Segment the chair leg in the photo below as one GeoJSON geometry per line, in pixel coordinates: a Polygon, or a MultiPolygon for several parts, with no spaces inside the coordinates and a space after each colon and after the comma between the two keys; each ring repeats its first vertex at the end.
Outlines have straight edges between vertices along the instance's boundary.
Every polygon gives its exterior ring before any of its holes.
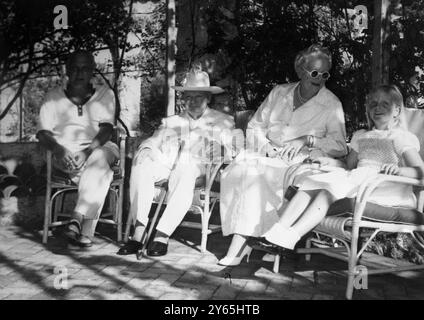
{"type": "Polygon", "coordinates": [[[131,230],[132,220],[133,220],[131,214],[128,214],[126,225],[124,236],[124,241],[125,243],[128,242],[129,238],[130,228],[131,230]]]}
{"type": "Polygon", "coordinates": [[[280,260],[281,256],[280,254],[276,254],[275,256],[273,268],[273,272],[275,273],[279,273],[280,260]]]}
{"type": "Polygon", "coordinates": [[[359,227],[354,223],[352,230],[351,250],[350,252],[348,268],[348,279],[346,293],[346,299],[351,300],[353,296],[354,287],[354,283],[356,274],[356,267],[358,259],[357,256],[358,247],[359,235],[359,227]]]}
{"type": "Polygon", "coordinates": [[[50,200],[51,194],[51,187],[48,183],[46,188],[45,207],[44,223],[43,230],[43,238],[42,240],[43,244],[47,244],[48,238],[49,227],[51,218],[51,210],[50,208],[51,204],[50,200]]]}
{"type": "Polygon", "coordinates": [[[349,262],[348,279],[346,293],[346,298],[349,300],[351,300],[353,296],[354,285],[355,275],[355,267],[356,263],[353,263],[349,262]]]}
{"type": "Polygon", "coordinates": [[[64,197],[65,193],[60,193],[56,198],[54,202],[54,207],[52,202],[51,206],[53,209],[53,221],[56,222],[58,218],[58,213],[63,213],[64,203],[64,197]]]}
{"type": "Polygon", "coordinates": [[[205,201],[202,215],[201,216],[202,229],[201,242],[201,252],[204,253],[207,251],[207,242],[209,227],[208,229],[209,224],[209,220],[211,215],[210,208],[210,193],[206,191],[205,194],[205,201]]]}
{"type": "Polygon", "coordinates": [[[122,222],[123,204],[124,188],[123,183],[121,183],[118,190],[118,196],[117,207],[118,205],[117,212],[117,241],[120,242],[122,241],[122,222]]]}
{"type": "Polygon", "coordinates": [[[142,241],[142,247],[139,253],[137,253],[137,259],[139,260],[141,259],[141,255],[145,255],[147,250],[147,246],[150,240],[152,235],[162,206],[166,196],[167,192],[165,189],[161,189],[159,200],[158,204],[153,217],[152,218],[149,225],[149,222],[148,225],[148,229],[146,225],[146,227],[142,236],[141,243],[142,241]]]}
{"type": "MultiPolygon", "coordinates": [[[[311,240],[309,237],[306,241],[305,247],[307,248],[305,249],[310,249],[311,247],[311,240]]],[[[310,262],[311,258],[311,254],[306,254],[305,256],[305,260],[306,262],[310,262]]]]}

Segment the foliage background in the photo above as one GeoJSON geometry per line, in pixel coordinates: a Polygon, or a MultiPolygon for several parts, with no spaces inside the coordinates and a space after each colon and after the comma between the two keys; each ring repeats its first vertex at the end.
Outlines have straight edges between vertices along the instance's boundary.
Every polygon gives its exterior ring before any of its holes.
{"type": "MultiPolygon", "coordinates": [[[[178,0],[177,5],[178,45],[177,60],[177,80],[181,80],[187,70],[195,63],[200,63],[210,74],[212,82],[225,88],[228,93],[214,102],[225,107],[227,111],[257,109],[274,85],[297,80],[293,65],[294,58],[299,51],[317,42],[327,46],[333,54],[333,68],[327,85],[342,101],[345,113],[348,136],[364,124],[364,99],[371,86],[372,33],[374,21],[373,2],[341,0],[178,0]],[[368,28],[361,36],[355,29],[353,7],[366,4],[368,11],[368,28]]],[[[149,135],[156,128],[166,109],[165,68],[166,5],[165,0],[146,1],[142,0],[1,0],[0,5],[0,93],[7,88],[14,88],[17,97],[24,97],[24,137],[31,137],[36,132],[36,120],[42,100],[48,90],[63,82],[63,65],[66,54],[75,49],[88,49],[98,53],[107,50],[109,59],[98,66],[96,81],[107,83],[114,91],[123,112],[129,122],[133,114],[139,115],[137,130],[149,135]],[[56,31],[51,25],[54,19],[53,8],[60,3],[69,9],[69,29],[56,31]],[[139,88],[139,100],[130,108],[125,98],[126,91],[124,77],[137,81],[139,88]],[[145,5],[149,10],[132,10],[145,5]]],[[[424,0],[390,0],[390,31],[386,45],[390,52],[389,69],[389,81],[399,86],[407,99],[414,93],[424,97],[424,82],[422,76],[418,92],[408,82],[417,67],[424,68],[424,0]]],[[[395,245],[409,240],[383,238],[375,244],[374,250],[387,255],[404,257],[421,264],[423,259],[409,244],[400,249],[395,245]]],[[[2,118],[6,106],[0,106],[0,126],[2,118]]]]}
{"type": "MultiPolygon", "coordinates": [[[[257,108],[275,84],[297,80],[293,65],[294,58],[299,51],[316,42],[326,45],[333,54],[333,66],[328,86],[341,100],[344,108],[348,135],[364,124],[364,98],[371,85],[371,68],[373,15],[373,2],[368,2],[368,27],[361,36],[355,31],[353,7],[364,4],[360,1],[334,0],[293,1],[279,0],[179,0],[177,8],[178,41],[177,62],[177,79],[181,80],[184,74],[193,63],[200,62],[203,66],[214,65],[209,70],[213,82],[227,89],[228,94],[218,102],[227,106],[229,111],[257,108]]],[[[166,5],[165,0],[148,1],[112,0],[40,0],[29,2],[22,0],[3,0],[0,5],[0,90],[10,85],[18,91],[22,83],[25,106],[25,136],[33,134],[36,114],[46,91],[63,79],[63,60],[69,51],[79,48],[100,51],[109,49],[110,59],[98,68],[98,80],[106,82],[114,89],[118,100],[124,100],[125,91],[120,81],[123,75],[139,82],[140,100],[136,110],[140,117],[138,129],[148,134],[157,126],[166,109],[165,68],[166,5]],[[70,19],[68,30],[53,30],[52,23],[54,16],[52,8],[58,4],[67,5],[70,19]],[[150,12],[129,14],[129,10],[140,5],[149,6],[150,12]]],[[[400,87],[406,98],[413,93],[408,81],[417,66],[424,70],[424,0],[391,0],[390,31],[387,42],[390,53],[390,81],[400,87]]],[[[423,80],[419,95],[424,96],[423,80]]]]}

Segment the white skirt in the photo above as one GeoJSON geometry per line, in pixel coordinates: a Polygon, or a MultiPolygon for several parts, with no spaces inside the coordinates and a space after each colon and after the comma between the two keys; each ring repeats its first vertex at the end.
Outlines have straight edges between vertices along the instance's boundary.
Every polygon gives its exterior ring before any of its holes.
{"type": "MultiPolygon", "coordinates": [[[[224,236],[236,233],[247,236],[261,236],[273,226],[279,219],[278,212],[283,203],[284,189],[284,177],[289,165],[284,161],[279,159],[263,157],[247,151],[242,151],[237,157],[223,172],[221,178],[220,207],[222,230],[224,236]]],[[[302,162],[306,155],[299,155],[291,164],[302,162]]]]}
{"type": "MultiPolygon", "coordinates": [[[[297,183],[300,190],[326,190],[332,194],[336,200],[344,198],[355,198],[361,184],[365,182],[367,179],[371,179],[379,174],[379,170],[374,167],[360,167],[349,171],[341,168],[331,172],[307,176],[303,178],[297,183]]],[[[367,201],[386,206],[393,206],[411,208],[416,207],[416,198],[413,192],[412,187],[404,184],[386,182],[379,185],[371,195],[367,201]]]]}

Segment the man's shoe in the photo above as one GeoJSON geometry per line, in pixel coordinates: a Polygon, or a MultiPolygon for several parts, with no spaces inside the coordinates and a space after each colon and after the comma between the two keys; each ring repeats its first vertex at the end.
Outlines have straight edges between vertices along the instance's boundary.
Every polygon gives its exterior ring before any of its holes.
{"type": "Polygon", "coordinates": [[[80,235],[76,241],[79,246],[83,248],[87,248],[92,246],[93,245],[92,241],[89,237],[84,235],[80,235]]]}
{"type": "Polygon", "coordinates": [[[70,241],[77,242],[80,235],[81,227],[79,222],[72,220],[66,227],[64,233],[65,237],[70,241]]]}
{"type": "Polygon", "coordinates": [[[263,237],[259,237],[261,238],[249,238],[248,241],[248,245],[257,250],[264,251],[271,254],[280,254],[283,252],[284,248],[278,246],[270,242],[263,237]]]}
{"type": "Polygon", "coordinates": [[[142,247],[142,243],[138,241],[130,240],[125,245],[121,247],[117,253],[119,255],[127,255],[136,254],[142,247]]]}
{"type": "Polygon", "coordinates": [[[151,245],[147,251],[147,255],[150,256],[163,256],[167,254],[168,244],[166,244],[162,242],[154,241],[151,245]]]}

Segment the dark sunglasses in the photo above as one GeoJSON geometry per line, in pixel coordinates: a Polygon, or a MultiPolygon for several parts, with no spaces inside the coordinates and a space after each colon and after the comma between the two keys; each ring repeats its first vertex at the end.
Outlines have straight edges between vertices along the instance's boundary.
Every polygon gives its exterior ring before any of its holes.
{"type": "Polygon", "coordinates": [[[326,71],[322,73],[316,70],[310,71],[306,69],[303,66],[304,71],[306,71],[311,78],[318,78],[320,75],[322,79],[327,80],[330,78],[330,73],[326,71]]]}

